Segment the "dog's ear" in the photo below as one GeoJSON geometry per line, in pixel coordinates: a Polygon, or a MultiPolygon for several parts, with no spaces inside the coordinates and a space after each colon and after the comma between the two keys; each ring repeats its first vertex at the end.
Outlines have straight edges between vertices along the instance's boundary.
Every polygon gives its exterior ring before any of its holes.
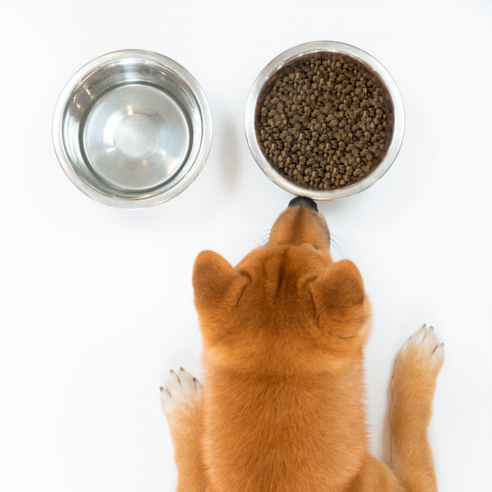
{"type": "Polygon", "coordinates": [[[328,330],[334,335],[344,339],[354,337],[367,317],[365,306],[365,293],[362,278],[356,266],[350,260],[342,260],[334,264],[321,276],[309,284],[319,325],[328,330]]]}
{"type": "Polygon", "coordinates": [[[241,294],[248,282],[248,278],[240,274],[220,255],[212,251],[203,251],[197,257],[194,264],[193,273],[193,281],[195,305],[199,314],[208,313],[209,316],[217,315],[233,309],[238,303],[241,294]]]}

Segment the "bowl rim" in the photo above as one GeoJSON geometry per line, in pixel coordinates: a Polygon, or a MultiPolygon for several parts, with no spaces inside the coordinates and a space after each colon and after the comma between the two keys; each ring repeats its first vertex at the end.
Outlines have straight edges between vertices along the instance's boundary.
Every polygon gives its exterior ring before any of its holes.
{"type": "Polygon", "coordinates": [[[361,192],[372,186],[389,170],[399,153],[404,136],[405,124],[404,106],[400,92],[393,78],[383,65],[367,52],[349,44],[333,41],[314,41],[295,46],[285,51],[270,61],[257,77],[250,91],[245,110],[245,132],[248,145],[255,161],[266,176],[276,184],[285,190],[295,195],[309,197],[316,200],[335,200],[345,198],[361,192]],[[385,85],[391,97],[394,109],[394,125],[393,136],[385,156],[375,169],[366,177],[351,185],[333,190],[312,190],[295,184],[277,172],[265,157],[256,138],[255,117],[257,103],[262,90],[272,76],[297,58],[328,51],[351,57],[363,65],[369,66],[381,79],[385,85]]]}
{"type": "Polygon", "coordinates": [[[133,209],[144,208],[160,204],[174,198],[191,185],[201,171],[209,155],[212,143],[213,128],[212,115],[206,96],[198,82],[188,70],[170,58],[155,52],[137,49],[127,49],[110,52],[93,59],[82,67],[69,79],[58,98],[53,115],[52,126],[52,136],[55,152],[62,169],[73,184],[86,195],[101,203],[120,208],[128,208],[133,209]],[[137,198],[121,197],[98,190],[82,179],[73,167],[64,147],[63,130],[64,115],[71,95],[79,83],[96,69],[112,63],[131,59],[152,62],[163,66],[174,74],[182,86],[190,92],[195,99],[200,113],[202,128],[202,134],[199,149],[194,162],[187,173],[173,186],[169,189],[151,196],[137,198]]]}

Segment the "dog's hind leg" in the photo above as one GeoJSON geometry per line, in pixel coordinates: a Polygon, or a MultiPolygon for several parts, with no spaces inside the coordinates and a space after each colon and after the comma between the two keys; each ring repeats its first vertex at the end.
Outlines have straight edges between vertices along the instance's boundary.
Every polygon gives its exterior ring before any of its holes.
{"type": "Polygon", "coordinates": [[[200,455],[199,436],[199,419],[201,400],[201,384],[185,370],[181,368],[179,373],[171,372],[165,388],[161,388],[161,401],[163,412],[167,418],[175,452],[175,460],[178,470],[178,481],[177,492],[204,492],[206,489],[204,471],[200,455]]]}
{"type": "Polygon", "coordinates": [[[438,375],[444,360],[443,344],[439,344],[438,340],[432,328],[427,328],[423,325],[406,343],[400,351],[397,359],[392,387],[393,395],[391,410],[390,424],[392,436],[392,466],[396,475],[410,492],[437,492],[437,486],[432,455],[428,440],[427,430],[432,414],[432,404],[438,375]]]}

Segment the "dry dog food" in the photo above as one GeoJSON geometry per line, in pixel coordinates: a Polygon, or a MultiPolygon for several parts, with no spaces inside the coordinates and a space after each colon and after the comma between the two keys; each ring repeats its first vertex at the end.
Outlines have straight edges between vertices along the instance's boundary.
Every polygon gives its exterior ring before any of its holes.
{"type": "Polygon", "coordinates": [[[380,89],[361,73],[355,64],[339,59],[318,59],[312,58],[293,68],[288,67],[285,72],[280,74],[268,92],[261,108],[260,119],[257,129],[260,134],[260,144],[270,163],[282,174],[301,186],[312,189],[335,189],[354,183],[365,176],[378,165],[382,157],[385,141],[386,116],[383,95],[380,89]]]}

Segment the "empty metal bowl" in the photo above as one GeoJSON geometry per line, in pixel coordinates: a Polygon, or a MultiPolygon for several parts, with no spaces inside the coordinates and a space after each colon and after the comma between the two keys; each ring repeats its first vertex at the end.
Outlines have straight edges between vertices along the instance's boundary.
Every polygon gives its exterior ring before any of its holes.
{"type": "Polygon", "coordinates": [[[245,129],[247,141],[252,154],[262,171],[276,184],[287,191],[295,195],[306,196],[316,200],[332,200],[349,197],[370,187],[386,173],[396,159],[402,143],[404,132],[404,109],[402,99],[397,86],[390,74],[377,60],[367,53],[353,46],[343,43],[327,41],[319,41],[299,45],[284,52],[275,58],[264,68],[255,81],[249,95],[246,107],[245,118],[245,129]],[[381,89],[385,100],[385,110],[387,115],[386,138],[382,159],[378,165],[366,176],[359,181],[344,187],[332,190],[315,190],[302,187],[280,173],[272,166],[263,152],[260,145],[260,136],[257,126],[259,122],[261,108],[270,88],[287,67],[294,67],[303,63],[309,58],[331,58],[344,59],[356,65],[359,70],[370,80],[381,89]]]}
{"type": "Polygon", "coordinates": [[[190,73],[179,64],[160,54],[139,50],[125,50],[106,54],[88,63],[73,76],[63,90],[56,105],[53,121],[53,141],[58,160],[70,180],[85,194],[102,203],[122,208],[142,208],[165,202],[185,190],[199,174],[208,156],[212,140],[212,119],[207,100],[200,86],[190,73]]]}

